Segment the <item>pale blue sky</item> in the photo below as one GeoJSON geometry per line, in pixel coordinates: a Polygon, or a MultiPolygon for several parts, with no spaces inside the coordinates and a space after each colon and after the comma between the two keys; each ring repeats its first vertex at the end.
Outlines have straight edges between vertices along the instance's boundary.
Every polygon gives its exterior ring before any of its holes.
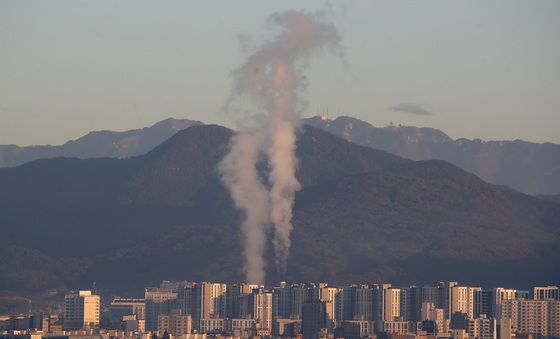
{"type": "MultiPolygon", "coordinates": [[[[313,11],[324,7],[325,1],[78,1],[50,1],[0,0],[0,144],[58,144],[98,129],[123,130],[145,126],[167,117],[188,118],[232,126],[230,117],[220,110],[229,94],[232,83],[230,72],[242,63],[244,58],[237,39],[237,34],[246,33],[265,38],[263,22],[270,13],[293,8],[313,11]]],[[[308,116],[325,111],[354,116],[382,127],[390,122],[439,128],[455,138],[510,139],[560,142],[560,1],[354,1],[332,1],[333,16],[345,46],[345,64],[334,56],[315,59],[308,74],[310,85],[305,95],[309,103],[308,116]],[[433,115],[416,115],[388,109],[403,103],[421,106],[433,115]]]]}

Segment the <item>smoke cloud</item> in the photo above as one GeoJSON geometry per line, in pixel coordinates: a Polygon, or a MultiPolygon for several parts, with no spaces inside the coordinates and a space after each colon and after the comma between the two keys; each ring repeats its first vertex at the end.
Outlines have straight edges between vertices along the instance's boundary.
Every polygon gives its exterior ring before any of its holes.
{"type": "Polygon", "coordinates": [[[299,94],[305,89],[307,81],[302,72],[309,66],[310,58],[328,51],[338,51],[340,38],[334,26],[326,20],[326,12],[309,13],[302,11],[291,10],[270,15],[266,25],[277,34],[273,38],[264,42],[234,74],[234,91],[229,103],[238,98],[249,98],[259,111],[258,117],[244,121],[243,130],[232,139],[230,151],[218,167],[236,207],[245,214],[241,227],[245,237],[245,268],[247,282],[265,283],[265,264],[264,255],[268,230],[273,226],[273,240],[277,269],[285,272],[290,248],[290,234],[292,230],[292,211],[295,194],[301,187],[296,177],[297,159],[295,153],[299,113],[303,108],[303,101],[299,94]],[[260,175],[257,165],[262,160],[268,165],[265,179],[260,175]],[[248,131],[246,126],[253,126],[248,131]]]}

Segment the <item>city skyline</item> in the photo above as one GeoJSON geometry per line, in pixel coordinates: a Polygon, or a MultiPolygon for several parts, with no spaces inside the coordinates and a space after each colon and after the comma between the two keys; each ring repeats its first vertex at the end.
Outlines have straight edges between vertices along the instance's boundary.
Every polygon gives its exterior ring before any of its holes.
{"type": "Polygon", "coordinates": [[[287,283],[282,281],[272,286],[246,283],[163,281],[156,287],[144,287],[144,296],[138,298],[111,296],[103,299],[95,289],[65,292],[62,309],[51,308],[14,315],[0,322],[0,335],[39,335],[43,338],[60,335],[86,336],[108,334],[126,337],[146,338],[169,335],[184,339],[198,339],[200,335],[237,339],[257,337],[285,338],[366,339],[407,337],[417,339],[453,338],[507,339],[537,336],[556,338],[560,336],[560,288],[556,286],[536,286],[529,291],[497,287],[485,289],[452,281],[442,281],[429,285],[395,286],[389,283],[371,284],[349,284],[335,287],[325,283],[287,283]]]}
{"type": "Polygon", "coordinates": [[[0,339],[560,339],[560,100],[560,1],[478,0],[460,2],[389,0],[182,1],[0,0],[0,339]]]}

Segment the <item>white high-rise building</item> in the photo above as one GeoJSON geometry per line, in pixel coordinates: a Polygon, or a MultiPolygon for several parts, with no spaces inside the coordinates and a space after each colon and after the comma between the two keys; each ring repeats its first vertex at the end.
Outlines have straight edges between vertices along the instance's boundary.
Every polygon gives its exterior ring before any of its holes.
{"type": "Polygon", "coordinates": [[[64,327],[67,329],[71,329],[94,328],[99,326],[100,312],[100,296],[92,294],[92,292],[83,290],[76,293],[72,293],[65,295],[64,316],[64,327]]]}
{"type": "Polygon", "coordinates": [[[225,317],[226,313],[226,299],[227,285],[222,283],[210,283],[211,291],[211,296],[212,300],[211,305],[211,315],[218,317],[225,317]]]}
{"type": "Polygon", "coordinates": [[[492,313],[497,319],[501,319],[501,305],[503,301],[508,300],[513,300],[517,299],[518,290],[514,289],[500,288],[494,288],[491,293],[492,297],[492,313]]]}
{"type": "Polygon", "coordinates": [[[391,321],[398,320],[400,316],[400,300],[401,290],[398,288],[388,288],[386,291],[384,301],[385,308],[384,309],[384,314],[383,321],[391,321]]]}
{"type": "Polygon", "coordinates": [[[194,294],[193,319],[197,320],[200,319],[225,318],[226,314],[226,303],[227,285],[222,283],[201,282],[195,285],[194,294]]]}
{"type": "Polygon", "coordinates": [[[259,330],[265,330],[272,331],[272,311],[273,307],[272,303],[273,299],[273,295],[272,292],[266,292],[260,289],[253,292],[250,297],[250,306],[252,309],[252,314],[255,321],[256,328],[259,330]]]}
{"type": "Polygon", "coordinates": [[[326,302],[326,310],[329,324],[328,325],[334,328],[340,319],[342,314],[341,309],[341,300],[340,296],[342,293],[342,289],[338,288],[333,288],[325,286],[321,286],[319,292],[319,300],[326,302]]]}
{"type": "Polygon", "coordinates": [[[451,289],[451,314],[458,312],[468,314],[469,319],[475,318],[475,296],[476,292],[481,292],[481,287],[453,286],[451,289]]]}

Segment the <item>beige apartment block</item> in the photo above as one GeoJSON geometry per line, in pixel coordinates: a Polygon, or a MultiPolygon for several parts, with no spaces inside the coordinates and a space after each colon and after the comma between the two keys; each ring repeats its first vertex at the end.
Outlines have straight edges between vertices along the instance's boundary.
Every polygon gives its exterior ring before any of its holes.
{"type": "Polygon", "coordinates": [[[64,327],[67,329],[95,328],[99,326],[100,312],[100,296],[92,294],[92,292],[88,290],[80,290],[82,291],[72,293],[65,295],[64,314],[64,327]]]}

